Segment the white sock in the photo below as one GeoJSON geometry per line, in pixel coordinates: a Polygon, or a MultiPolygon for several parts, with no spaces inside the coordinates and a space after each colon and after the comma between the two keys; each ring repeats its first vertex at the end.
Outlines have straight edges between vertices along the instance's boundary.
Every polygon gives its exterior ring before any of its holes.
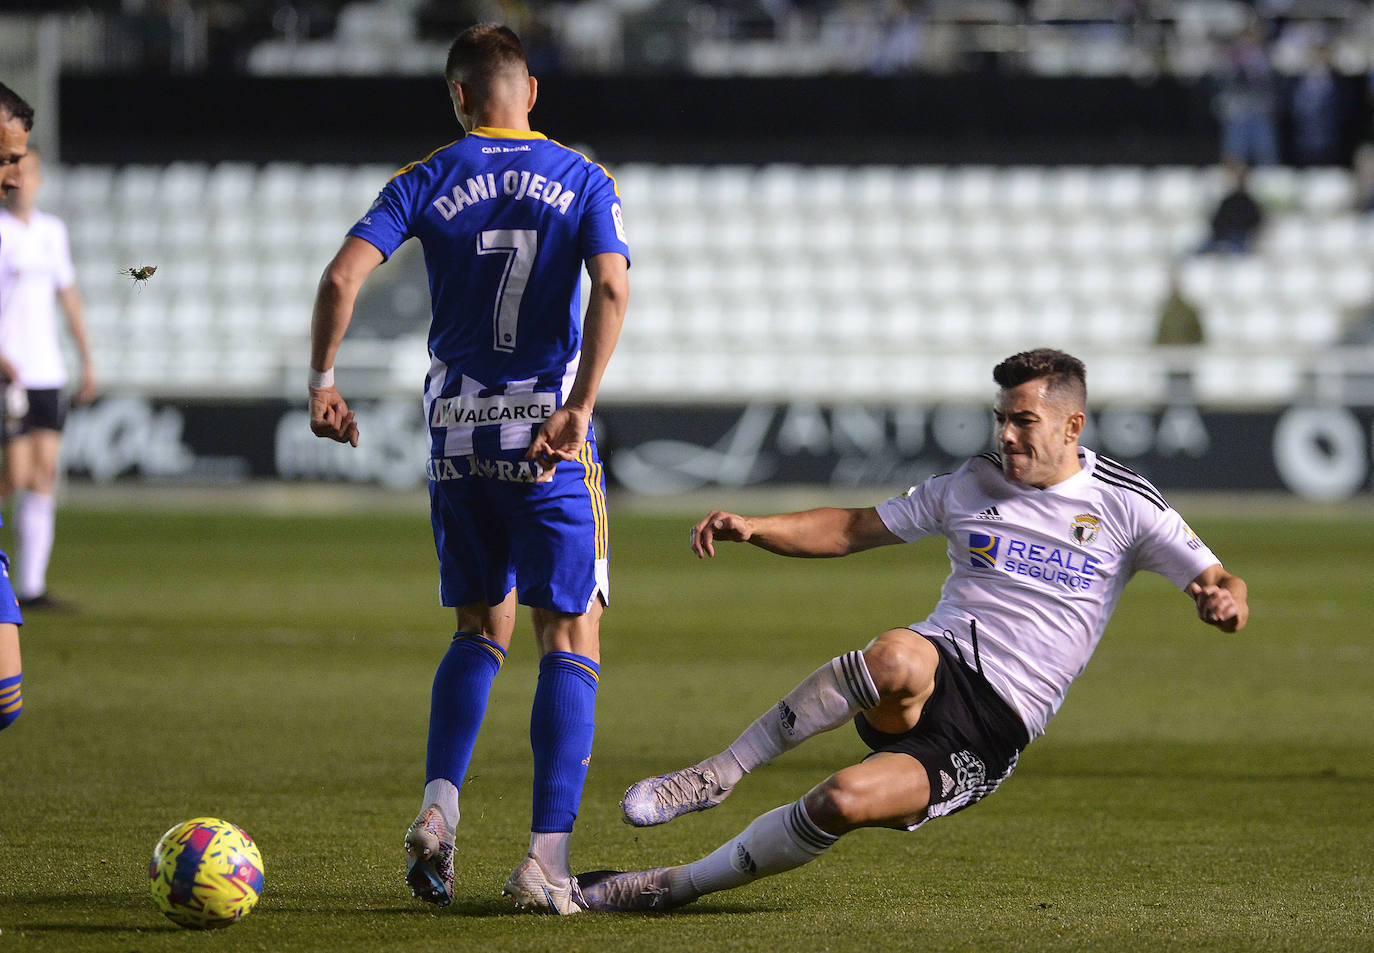
{"type": "Polygon", "coordinates": [[[704,894],[740,886],[761,878],[796,868],[818,857],[839,839],[815,826],[805,808],[803,800],[799,799],[756,818],[744,831],[702,859],[673,869],[668,878],[669,898],[674,904],[688,902],[704,894]]]}
{"type": "Polygon", "coordinates": [[[426,783],[421,807],[422,811],[432,804],[437,805],[444,819],[447,839],[451,843],[455,840],[457,827],[460,819],[459,804],[459,793],[455,785],[447,779],[437,778],[426,783]]]}
{"type": "Polygon", "coordinates": [[[571,832],[531,832],[529,855],[537,860],[547,879],[556,887],[565,887],[571,878],[570,851],[571,832]]]}
{"type": "Polygon", "coordinates": [[[53,545],[55,530],[55,495],[26,492],[17,494],[14,502],[16,591],[21,600],[41,595],[46,591],[46,574],[53,545]]]}
{"type": "MultiPolygon", "coordinates": [[[[879,701],[879,694],[868,671],[862,652],[856,650],[834,659],[812,673],[771,710],[756,720],[727,750],[743,773],[751,771],[816,734],[836,728],[850,721],[859,711],[875,707],[879,701]]],[[[728,759],[718,756],[710,761],[727,788],[734,785],[740,775],[731,778],[728,759]]]]}

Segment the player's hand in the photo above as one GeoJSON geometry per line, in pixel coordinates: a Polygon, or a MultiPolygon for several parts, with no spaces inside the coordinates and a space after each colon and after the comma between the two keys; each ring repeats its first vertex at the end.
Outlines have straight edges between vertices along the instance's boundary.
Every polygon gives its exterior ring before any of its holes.
{"type": "Polygon", "coordinates": [[[91,404],[95,399],[97,391],[96,381],[92,371],[86,369],[83,373],[81,385],[77,392],[72,399],[73,403],[79,406],[91,404]]]}
{"type": "Polygon", "coordinates": [[[752,534],[752,527],[745,517],[723,511],[713,510],[690,530],[690,544],[692,550],[698,558],[714,557],[715,553],[713,544],[715,540],[723,541],[746,542],[752,534]]]}
{"type": "Polygon", "coordinates": [[[1244,627],[1246,620],[1240,604],[1228,589],[1215,585],[1201,585],[1196,582],[1191,582],[1184,591],[1195,600],[1199,619],[1224,631],[1233,632],[1244,627]]]}
{"type": "Polygon", "coordinates": [[[557,462],[575,460],[582,451],[590,423],[591,413],[589,409],[565,405],[554,412],[537,431],[525,454],[525,459],[534,460],[540,471],[536,482],[546,482],[552,479],[557,462]]]}
{"type": "Polygon", "coordinates": [[[19,376],[17,371],[13,364],[3,357],[0,357],[0,382],[7,383],[17,381],[19,376]]]}
{"type": "Polygon", "coordinates": [[[336,387],[332,386],[324,389],[309,389],[310,428],[316,436],[327,438],[356,447],[359,439],[359,431],[355,421],[355,417],[338,391],[336,387]]]}

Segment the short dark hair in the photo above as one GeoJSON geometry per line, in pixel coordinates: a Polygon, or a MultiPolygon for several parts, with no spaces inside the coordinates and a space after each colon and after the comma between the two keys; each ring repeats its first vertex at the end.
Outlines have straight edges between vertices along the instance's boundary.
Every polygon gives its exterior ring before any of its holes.
{"type": "Polygon", "coordinates": [[[1048,348],[1040,348],[1015,354],[1005,359],[993,369],[993,379],[1004,390],[1011,389],[1029,381],[1044,378],[1048,380],[1050,390],[1071,398],[1080,407],[1086,403],[1086,370],[1082,361],[1060,350],[1048,348]]]}
{"type": "Polygon", "coordinates": [[[445,77],[450,84],[458,82],[473,86],[478,96],[485,96],[489,93],[493,79],[503,70],[513,65],[527,69],[527,63],[522,44],[515,32],[504,25],[493,23],[480,23],[466,29],[457,36],[450,47],[445,68],[445,77]]]}
{"type": "Polygon", "coordinates": [[[32,130],[34,116],[33,108],[20,96],[2,83],[0,83],[0,117],[8,119],[19,119],[27,132],[32,130]]]}

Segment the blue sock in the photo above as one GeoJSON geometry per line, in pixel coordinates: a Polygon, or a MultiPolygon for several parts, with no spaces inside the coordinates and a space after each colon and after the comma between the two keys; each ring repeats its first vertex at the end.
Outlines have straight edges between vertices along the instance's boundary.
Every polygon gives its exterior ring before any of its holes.
{"type": "Polygon", "coordinates": [[[10,677],[0,680],[0,730],[6,728],[18,718],[22,711],[22,672],[10,677]]]}
{"type": "Polygon", "coordinates": [[[530,735],[534,762],[533,811],[531,830],[537,833],[567,832],[572,830],[578,810],[592,750],[595,699],[600,667],[588,658],[573,653],[551,652],[541,658],[539,678],[531,713],[530,735]]]}
{"type": "Polygon", "coordinates": [[[505,653],[498,645],[478,635],[457,632],[448,650],[438,666],[433,683],[426,760],[426,781],[444,777],[460,790],[470,761],[477,736],[485,714],[491,685],[505,658],[505,653]]]}

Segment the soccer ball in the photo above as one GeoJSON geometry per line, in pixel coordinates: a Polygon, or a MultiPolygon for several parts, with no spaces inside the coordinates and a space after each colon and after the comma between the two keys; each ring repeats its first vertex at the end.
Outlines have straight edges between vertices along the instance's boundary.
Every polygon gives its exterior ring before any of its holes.
{"type": "Polygon", "coordinates": [[[179,824],[165,833],[154,848],[149,871],[151,896],[158,908],[172,921],[183,927],[195,929],[221,928],[231,925],[248,914],[256,904],[263,888],[264,866],[258,847],[247,833],[228,821],[210,817],[198,817],[179,824]]]}

